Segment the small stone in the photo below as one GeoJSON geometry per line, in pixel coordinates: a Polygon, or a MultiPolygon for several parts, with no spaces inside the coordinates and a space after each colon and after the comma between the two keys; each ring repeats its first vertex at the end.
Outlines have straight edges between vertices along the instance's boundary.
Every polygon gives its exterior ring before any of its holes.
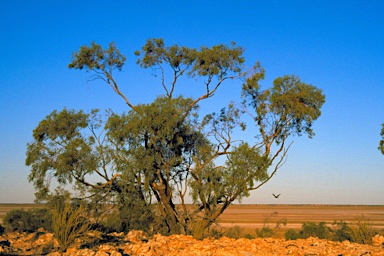
{"type": "Polygon", "coordinates": [[[121,253],[116,251],[112,251],[111,253],[110,251],[110,256],[122,256],[122,254],[121,253]]]}
{"type": "Polygon", "coordinates": [[[131,230],[126,236],[124,239],[124,240],[129,241],[134,243],[138,243],[144,241],[148,241],[148,236],[144,231],[138,230],[131,230]]]}
{"type": "Polygon", "coordinates": [[[98,251],[108,252],[111,251],[115,251],[115,248],[113,246],[106,244],[102,244],[104,245],[100,245],[98,251]]]}

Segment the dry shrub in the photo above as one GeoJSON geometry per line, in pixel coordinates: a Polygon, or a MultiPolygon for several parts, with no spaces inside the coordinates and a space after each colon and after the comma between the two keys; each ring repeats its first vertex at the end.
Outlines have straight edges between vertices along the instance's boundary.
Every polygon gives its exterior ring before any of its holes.
{"type": "Polygon", "coordinates": [[[257,228],[256,231],[256,235],[261,238],[265,238],[274,236],[276,231],[282,227],[280,226],[286,226],[287,224],[287,219],[276,219],[279,213],[276,211],[265,217],[264,221],[263,226],[261,229],[257,228]],[[271,221],[275,221],[275,225],[273,229],[270,227],[270,223],[271,221]]]}
{"type": "Polygon", "coordinates": [[[231,227],[226,230],[226,236],[230,238],[234,238],[237,239],[241,238],[241,235],[243,231],[243,230],[244,229],[239,226],[235,225],[234,227],[231,227]]]}
{"type": "Polygon", "coordinates": [[[351,242],[355,242],[363,244],[370,244],[373,236],[375,235],[375,231],[372,227],[370,220],[365,218],[363,215],[359,215],[361,216],[356,217],[354,222],[349,226],[349,233],[351,238],[351,242]]]}
{"type": "Polygon", "coordinates": [[[320,239],[330,239],[332,234],[332,230],[331,229],[327,227],[325,222],[321,222],[317,224],[313,222],[306,222],[302,224],[302,229],[298,231],[291,229],[288,230],[285,234],[285,238],[288,240],[295,240],[300,238],[305,239],[311,237],[316,237],[320,239]]]}
{"type": "Polygon", "coordinates": [[[86,214],[87,212],[84,206],[81,203],[78,207],[71,204],[67,199],[64,205],[58,205],[52,210],[53,214],[52,219],[53,221],[52,226],[53,232],[59,243],[61,252],[65,251],[77,238],[83,238],[90,229],[91,228],[91,224],[86,214]]]}
{"type": "MultiPolygon", "coordinates": [[[[7,231],[14,231],[16,230],[20,232],[34,232],[39,228],[43,228],[46,230],[51,231],[52,216],[49,209],[43,208],[38,209],[32,209],[28,210],[20,209],[14,209],[7,213],[4,217],[3,222],[5,225],[7,231]]],[[[0,230],[1,233],[1,227],[0,230]]]]}

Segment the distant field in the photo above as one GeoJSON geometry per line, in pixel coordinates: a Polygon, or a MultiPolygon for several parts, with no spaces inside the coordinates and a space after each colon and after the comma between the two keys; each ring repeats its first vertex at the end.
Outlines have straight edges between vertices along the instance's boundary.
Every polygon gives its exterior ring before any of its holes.
{"type": "MultiPolygon", "coordinates": [[[[249,229],[262,228],[265,222],[272,229],[278,220],[287,219],[287,224],[283,229],[292,228],[300,228],[302,223],[310,221],[316,223],[324,221],[328,224],[332,224],[335,220],[338,221],[342,220],[347,222],[351,222],[355,221],[357,217],[362,216],[372,224],[375,228],[384,229],[384,206],[372,206],[340,205],[243,205],[231,205],[222,215],[219,220],[219,224],[223,227],[228,227],[236,225],[249,229]]],[[[40,204],[0,204],[0,224],[6,213],[13,209],[29,209],[44,206],[40,204]]]]}
{"type": "Polygon", "coordinates": [[[384,206],[367,206],[345,205],[231,205],[222,215],[219,221],[222,226],[228,226],[239,225],[237,226],[252,228],[263,227],[264,223],[267,221],[270,227],[273,228],[276,222],[283,219],[287,219],[287,224],[285,228],[300,228],[304,222],[313,222],[318,223],[323,221],[331,225],[335,220],[338,221],[354,222],[357,218],[363,216],[364,219],[369,220],[374,228],[384,229],[384,206]]]}

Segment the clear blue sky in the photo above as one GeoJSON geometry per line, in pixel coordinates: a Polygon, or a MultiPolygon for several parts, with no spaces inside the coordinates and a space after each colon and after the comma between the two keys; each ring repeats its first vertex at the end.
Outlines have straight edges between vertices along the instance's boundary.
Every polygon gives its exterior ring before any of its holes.
{"type": "MultiPolygon", "coordinates": [[[[322,88],[327,98],[320,118],[314,125],[315,137],[311,140],[305,137],[295,138],[286,163],[272,180],[260,190],[254,192],[243,203],[345,204],[384,204],[384,157],[377,149],[380,138],[380,126],[384,119],[384,1],[250,1],[60,1],[56,0],[34,1],[2,0],[0,7],[0,203],[17,203],[34,202],[33,186],[27,182],[29,170],[25,165],[26,144],[32,141],[32,131],[43,118],[55,109],[74,109],[111,108],[118,112],[127,109],[123,101],[104,84],[97,82],[87,82],[90,74],[67,69],[72,53],[80,47],[93,41],[106,46],[113,40],[128,58],[124,70],[117,78],[122,90],[134,104],[152,100],[160,92],[160,85],[149,70],[140,69],[135,63],[134,51],[139,49],[148,38],[162,37],[168,45],[176,44],[194,47],[234,42],[246,49],[245,56],[249,67],[258,59],[267,72],[263,85],[267,88],[278,75],[297,74],[303,81],[322,88]],[[274,199],[271,193],[281,193],[280,199],[274,199]]],[[[239,88],[223,86],[218,96],[205,105],[205,109],[215,111],[224,99],[238,100],[239,88]]]]}

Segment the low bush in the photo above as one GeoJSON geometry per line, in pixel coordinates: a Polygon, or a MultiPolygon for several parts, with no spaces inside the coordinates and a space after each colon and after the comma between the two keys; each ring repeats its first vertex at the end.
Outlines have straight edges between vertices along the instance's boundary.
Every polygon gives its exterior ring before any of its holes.
{"type": "Polygon", "coordinates": [[[5,230],[3,226],[1,224],[0,227],[0,236],[3,235],[3,234],[5,230]]]}
{"type": "Polygon", "coordinates": [[[244,236],[244,238],[249,239],[254,239],[254,236],[248,233],[244,236]]]}
{"type": "Polygon", "coordinates": [[[300,238],[300,236],[298,232],[296,230],[292,229],[288,229],[285,234],[286,241],[287,240],[295,240],[300,238]]]}
{"type": "Polygon", "coordinates": [[[342,221],[335,221],[333,224],[333,240],[342,242],[343,241],[347,240],[349,241],[353,241],[350,231],[350,227],[346,222],[342,221]]]}
{"type": "Polygon", "coordinates": [[[372,238],[376,233],[372,227],[370,220],[366,219],[363,215],[356,217],[354,221],[348,225],[344,222],[335,222],[337,227],[338,227],[335,232],[337,234],[336,236],[336,240],[341,241],[343,240],[341,239],[347,240],[358,243],[365,244],[370,244],[372,240],[372,238]]]}
{"type": "Polygon", "coordinates": [[[281,226],[286,226],[287,224],[287,219],[276,219],[279,213],[276,211],[266,216],[264,220],[263,226],[261,229],[257,228],[256,231],[256,235],[261,238],[265,238],[274,236],[275,235],[275,231],[281,228],[281,226]],[[269,223],[274,221],[275,223],[274,228],[271,228],[269,223]]]}
{"type": "Polygon", "coordinates": [[[86,210],[82,204],[78,206],[73,206],[68,199],[63,205],[56,205],[52,212],[53,212],[52,220],[53,220],[52,226],[53,232],[59,243],[61,252],[64,252],[76,239],[85,237],[86,233],[90,230],[91,224],[88,218],[86,210]]]}
{"type": "Polygon", "coordinates": [[[327,227],[325,222],[321,222],[318,224],[311,222],[306,222],[302,225],[302,229],[297,232],[293,229],[289,229],[285,234],[286,239],[289,240],[294,240],[300,238],[307,239],[305,238],[312,237],[316,237],[320,239],[328,239],[332,238],[332,230],[328,227],[327,227]]]}
{"type": "Polygon", "coordinates": [[[311,222],[307,222],[303,224],[301,230],[297,231],[290,228],[285,234],[285,238],[288,240],[293,240],[301,238],[305,239],[311,236],[313,237],[317,237],[321,239],[325,239],[337,241],[343,241],[347,240],[351,242],[354,242],[363,244],[367,244],[371,243],[372,238],[376,233],[373,228],[369,220],[364,218],[364,216],[359,216],[353,222],[349,224],[343,221],[335,221],[332,226],[332,228],[327,227],[325,222],[321,222],[318,224],[311,222]]]}
{"type": "Polygon", "coordinates": [[[269,227],[264,227],[260,229],[257,228],[256,231],[257,236],[261,238],[265,238],[273,236],[275,232],[274,231],[274,230],[269,227]]]}
{"type": "Polygon", "coordinates": [[[241,234],[243,230],[241,227],[236,225],[236,226],[228,228],[226,231],[225,235],[230,238],[232,238],[236,239],[241,238],[241,234]]]}
{"type": "Polygon", "coordinates": [[[3,219],[3,222],[6,227],[6,231],[14,231],[16,230],[22,232],[34,232],[39,228],[43,228],[48,231],[52,231],[51,227],[52,225],[52,214],[48,209],[44,208],[37,209],[26,210],[22,209],[14,209],[7,213],[3,219]]]}
{"type": "Polygon", "coordinates": [[[302,229],[300,232],[300,234],[301,238],[316,237],[320,239],[330,239],[331,237],[331,232],[330,228],[327,227],[325,222],[321,222],[318,224],[311,222],[307,222],[303,224],[302,229]]]}

